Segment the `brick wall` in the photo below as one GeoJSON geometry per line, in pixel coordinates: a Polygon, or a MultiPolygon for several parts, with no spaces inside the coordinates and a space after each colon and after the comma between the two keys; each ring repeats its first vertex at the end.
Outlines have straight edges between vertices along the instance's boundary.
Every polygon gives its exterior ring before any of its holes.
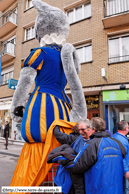
{"type": "MultiPolygon", "coordinates": [[[[70,25],[70,30],[67,42],[73,43],[84,40],[91,39],[92,45],[92,63],[81,64],[81,71],[79,75],[83,87],[87,86],[102,85],[107,84],[107,82],[102,79],[101,72],[101,68],[105,68],[108,72],[108,84],[116,83],[128,82],[129,80],[128,76],[129,66],[129,62],[122,63],[110,65],[108,65],[108,38],[107,33],[119,31],[129,29],[129,25],[125,25],[106,29],[105,30],[102,22],[103,14],[103,1],[91,0],[91,18],[78,22],[74,24],[70,25]]],[[[38,47],[39,45],[38,41],[35,39],[25,42],[24,41],[24,27],[31,23],[35,21],[37,14],[37,10],[32,8],[24,12],[25,8],[24,1],[20,0],[18,2],[18,21],[17,19],[18,25],[16,31],[16,42],[15,55],[16,57],[14,61],[14,79],[18,79],[20,74],[21,64],[21,60],[26,57],[29,53],[31,48],[38,47]]],[[[64,7],[76,2],[76,0],[45,0],[48,4],[59,7],[60,9],[64,10],[64,7]]],[[[0,88],[0,98],[4,96],[8,96],[13,94],[13,90],[11,93],[9,90],[2,91],[2,87],[4,89],[5,85],[0,88]]]]}

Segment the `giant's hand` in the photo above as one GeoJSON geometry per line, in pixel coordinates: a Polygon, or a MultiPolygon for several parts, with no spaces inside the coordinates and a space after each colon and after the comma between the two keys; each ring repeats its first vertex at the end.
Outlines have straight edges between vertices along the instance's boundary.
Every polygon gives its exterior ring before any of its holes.
{"type": "Polygon", "coordinates": [[[23,109],[25,108],[26,104],[26,100],[32,85],[37,74],[36,70],[30,67],[25,67],[21,70],[20,75],[20,76],[16,90],[15,90],[11,106],[10,113],[13,120],[17,122],[21,122],[22,121],[23,113],[23,109]]]}

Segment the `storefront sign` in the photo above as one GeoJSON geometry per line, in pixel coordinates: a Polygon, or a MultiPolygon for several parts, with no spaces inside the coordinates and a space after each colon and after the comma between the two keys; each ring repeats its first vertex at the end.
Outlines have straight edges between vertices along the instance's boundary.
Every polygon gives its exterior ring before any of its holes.
{"type": "Polygon", "coordinates": [[[103,101],[116,101],[125,100],[129,100],[129,89],[125,89],[127,90],[117,90],[107,91],[103,91],[103,101]]]}
{"type": "Polygon", "coordinates": [[[18,83],[18,80],[13,79],[9,79],[8,86],[8,88],[13,89],[15,90],[18,83]]]}
{"type": "Polygon", "coordinates": [[[99,107],[99,96],[86,96],[85,98],[87,106],[87,109],[98,109],[99,107]]]}

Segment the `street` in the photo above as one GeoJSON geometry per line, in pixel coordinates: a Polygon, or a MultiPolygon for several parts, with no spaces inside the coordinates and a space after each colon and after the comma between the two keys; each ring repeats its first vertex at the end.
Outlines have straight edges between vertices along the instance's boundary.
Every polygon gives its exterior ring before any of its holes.
{"type": "MultiPolygon", "coordinates": [[[[0,167],[1,171],[0,182],[0,188],[3,186],[9,186],[12,178],[13,173],[15,169],[18,159],[18,157],[11,156],[2,154],[0,154],[0,167]]],[[[0,193],[2,193],[1,190],[0,193]]]]}
{"type": "Polygon", "coordinates": [[[7,151],[5,148],[5,140],[0,140],[0,172],[1,170],[0,177],[0,194],[2,193],[1,191],[1,187],[4,186],[10,186],[10,184],[15,168],[21,151],[22,147],[22,145],[17,145],[9,144],[7,151]]]}

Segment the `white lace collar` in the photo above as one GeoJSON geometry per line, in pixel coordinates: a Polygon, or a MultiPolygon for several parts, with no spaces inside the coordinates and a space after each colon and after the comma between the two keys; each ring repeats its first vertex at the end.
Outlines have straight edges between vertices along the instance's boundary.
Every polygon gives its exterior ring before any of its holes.
{"type": "Polygon", "coordinates": [[[41,37],[40,45],[41,47],[46,46],[52,44],[50,45],[55,45],[55,44],[61,47],[66,43],[66,39],[65,39],[64,35],[59,35],[58,37],[56,33],[53,33],[49,36],[47,33],[42,39],[41,37]]]}

